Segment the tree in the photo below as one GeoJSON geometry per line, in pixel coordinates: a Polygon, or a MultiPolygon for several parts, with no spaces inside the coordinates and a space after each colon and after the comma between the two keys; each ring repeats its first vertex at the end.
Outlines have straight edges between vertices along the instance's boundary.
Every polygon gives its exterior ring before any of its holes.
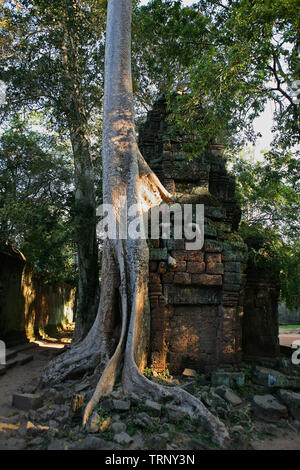
{"type": "MultiPolygon", "coordinates": [[[[175,397],[182,405],[190,416],[200,416],[212,432],[216,441],[223,446],[227,441],[228,433],[224,425],[206,409],[200,401],[179,387],[175,387],[171,390],[148,380],[142,373],[146,362],[148,337],[147,318],[148,250],[146,241],[142,239],[117,239],[107,239],[104,245],[102,271],[102,293],[98,314],[94,324],[87,337],[78,345],[73,346],[70,351],[64,354],[45,371],[43,381],[59,380],[83,368],[97,366],[100,378],[94,393],[85,410],[83,424],[86,425],[90,414],[101,397],[110,393],[120,373],[122,377],[122,385],[125,393],[158,399],[171,399],[175,397]],[[116,326],[121,326],[117,342],[112,350],[112,341],[116,326]]],[[[128,208],[136,205],[142,223],[142,211],[158,204],[163,200],[170,201],[170,196],[150,169],[138,150],[134,128],[131,70],[131,0],[109,0],[108,5],[107,19],[103,132],[103,202],[113,205],[119,231],[120,229],[120,213],[125,202],[128,208]]],[[[128,216],[128,223],[132,217],[128,216]]]]}
{"type": "Polygon", "coordinates": [[[137,11],[135,21],[135,70],[141,71],[141,75],[135,74],[135,85],[145,105],[149,105],[144,90],[165,94],[169,97],[175,91],[180,91],[174,106],[174,99],[168,103],[173,111],[173,120],[188,134],[194,133],[198,139],[197,147],[206,145],[213,139],[222,140],[226,146],[239,147],[247,140],[254,140],[253,121],[263,110],[266,102],[271,99],[276,105],[277,140],[290,146],[299,142],[299,108],[291,87],[300,77],[299,48],[299,6],[295,0],[275,1],[258,0],[226,1],[208,0],[204,2],[198,2],[190,7],[184,7],[179,0],[153,0],[137,11]]]}
{"type": "Polygon", "coordinates": [[[236,176],[237,186],[237,193],[242,212],[242,223],[239,230],[244,240],[250,239],[259,243],[251,249],[249,255],[253,258],[253,262],[262,266],[268,271],[273,267],[280,273],[280,297],[291,309],[298,308],[300,296],[299,290],[300,280],[300,274],[298,265],[300,253],[299,248],[299,210],[300,204],[299,189],[299,158],[297,159],[297,153],[278,151],[274,150],[266,153],[263,161],[250,162],[247,158],[238,158],[234,161],[233,170],[236,176]]]}
{"type": "Polygon", "coordinates": [[[75,200],[74,214],[75,236],[78,254],[78,300],[74,340],[80,340],[90,328],[96,315],[99,295],[98,251],[96,235],[96,204],[90,122],[101,110],[103,55],[103,37],[101,37],[101,20],[104,16],[104,5],[90,1],[56,0],[50,3],[43,0],[2,3],[1,17],[7,26],[1,31],[0,44],[9,44],[9,49],[3,47],[3,55],[0,64],[0,77],[7,85],[7,103],[2,109],[4,118],[10,114],[23,109],[42,109],[51,125],[58,130],[61,135],[68,135],[71,142],[74,162],[75,200]]]}
{"type": "MultiPolygon", "coordinates": [[[[7,243],[16,244],[27,259],[43,277],[47,281],[65,281],[75,283],[75,275],[73,262],[74,238],[71,220],[73,164],[70,155],[70,148],[55,135],[30,130],[31,125],[28,121],[24,121],[17,114],[10,124],[10,128],[2,133],[0,140],[0,240],[3,245],[7,243]]],[[[38,124],[40,119],[34,119],[38,124]]]]}

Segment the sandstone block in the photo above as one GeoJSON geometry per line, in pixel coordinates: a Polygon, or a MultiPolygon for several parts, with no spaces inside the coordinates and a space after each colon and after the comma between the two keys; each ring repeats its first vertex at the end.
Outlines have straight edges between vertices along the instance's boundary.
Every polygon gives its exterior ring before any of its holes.
{"type": "Polygon", "coordinates": [[[187,272],[192,273],[204,273],[205,271],[205,263],[203,262],[188,261],[187,264],[187,269],[186,267],[187,272]]]}
{"type": "Polygon", "coordinates": [[[145,408],[150,411],[156,416],[160,416],[162,407],[159,403],[152,401],[148,399],[145,403],[145,408]]]}
{"type": "Polygon", "coordinates": [[[174,272],[168,272],[162,275],[162,279],[163,283],[169,284],[167,283],[172,283],[174,279],[174,272]]]}
{"type": "Polygon", "coordinates": [[[270,422],[275,422],[282,418],[287,418],[288,414],[287,407],[279,403],[277,399],[271,395],[256,395],[253,397],[253,401],[252,405],[254,413],[257,417],[265,421],[270,422]]]}
{"type": "Polygon", "coordinates": [[[174,283],[177,284],[191,284],[192,281],[191,274],[184,272],[176,272],[174,278],[174,283]]]}
{"type": "Polygon", "coordinates": [[[187,250],[186,253],[186,260],[188,261],[199,262],[203,262],[204,260],[204,254],[202,251],[196,250],[187,250]]]}
{"type": "Polygon", "coordinates": [[[203,274],[192,274],[192,283],[207,286],[221,286],[222,284],[222,277],[221,275],[203,274]]]}
{"type": "Polygon", "coordinates": [[[289,411],[295,420],[300,420],[300,393],[298,393],[286,390],[280,389],[278,392],[278,396],[281,401],[288,407],[289,411]]]}
{"type": "Polygon", "coordinates": [[[27,411],[31,409],[37,409],[41,407],[43,402],[43,401],[40,395],[27,393],[22,394],[20,393],[14,393],[13,396],[12,402],[12,406],[19,409],[27,411]]]}
{"type": "Polygon", "coordinates": [[[113,400],[113,405],[115,410],[120,411],[128,411],[130,408],[130,401],[126,400],[113,400]]]}
{"type": "Polygon", "coordinates": [[[210,274],[220,274],[220,275],[224,274],[224,267],[222,263],[207,263],[206,266],[206,272],[210,274]]]}

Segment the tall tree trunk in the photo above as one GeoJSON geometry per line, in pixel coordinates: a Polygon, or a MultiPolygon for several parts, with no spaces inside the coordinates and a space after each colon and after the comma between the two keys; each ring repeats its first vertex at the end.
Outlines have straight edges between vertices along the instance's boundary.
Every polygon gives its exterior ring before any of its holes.
{"type": "Polygon", "coordinates": [[[73,341],[77,342],[83,339],[91,328],[96,317],[99,299],[99,281],[98,258],[98,248],[96,236],[96,209],[94,188],[93,167],[90,152],[90,143],[85,116],[78,112],[77,114],[78,118],[70,123],[71,131],[71,140],[74,158],[75,174],[75,233],[78,257],[78,299],[76,313],[76,323],[73,341]]]}
{"type": "MultiPolygon", "coordinates": [[[[189,416],[201,418],[208,428],[212,431],[215,441],[224,446],[228,439],[228,433],[224,424],[211,414],[199,400],[178,387],[167,388],[148,380],[142,373],[146,363],[149,332],[148,285],[148,269],[149,261],[147,243],[142,239],[107,239],[104,247],[102,271],[102,292],[98,314],[95,323],[84,341],[59,358],[45,373],[44,380],[59,380],[87,366],[98,364],[97,371],[101,372],[99,381],[92,397],[85,410],[83,423],[85,427],[92,411],[97,405],[101,397],[109,394],[113,389],[117,376],[122,372],[122,384],[124,393],[138,395],[141,399],[150,398],[159,401],[176,399],[189,416]],[[112,342],[119,330],[117,342],[112,342]]],[[[133,118],[133,101],[131,75],[131,0],[109,0],[107,19],[103,136],[103,202],[114,206],[116,221],[120,222],[120,214],[125,200],[128,208],[137,203],[140,214],[165,200],[171,202],[171,197],[145,162],[137,147],[133,118]]],[[[128,224],[132,220],[128,216],[128,224]]]]}
{"type": "Polygon", "coordinates": [[[94,186],[94,172],[91,154],[90,139],[87,116],[84,107],[84,102],[82,94],[82,79],[79,69],[79,58],[80,42],[77,17],[79,9],[78,2],[74,1],[69,4],[69,17],[75,21],[62,25],[64,36],[62,42],[62,61],[64,68],[66,93],[64,106],[68,124],[73,153],[75,172],[75,194],[74,221],[78,260],[78,299],[76,311],[76,321],[73,342],[79,342],[85,337],[92,326],[96,316],[99,300],[99,283],[98,250],[96,234],[96,204],[94,186]]]}

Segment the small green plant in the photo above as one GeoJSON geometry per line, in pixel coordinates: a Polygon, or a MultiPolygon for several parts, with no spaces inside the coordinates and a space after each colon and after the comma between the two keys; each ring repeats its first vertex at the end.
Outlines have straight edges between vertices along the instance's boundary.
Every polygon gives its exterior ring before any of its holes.
{"type": "Polygon", "coordinates": [[[152,375],[152,371],[149,367],[145,367],[144,370],[144,375],[148,378],[150,378],[152,375]]]}

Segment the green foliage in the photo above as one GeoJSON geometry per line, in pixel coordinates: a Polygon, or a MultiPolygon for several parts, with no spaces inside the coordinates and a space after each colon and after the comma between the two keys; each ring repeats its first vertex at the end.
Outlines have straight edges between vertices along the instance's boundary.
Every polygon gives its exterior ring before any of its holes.
{"type": "Polygon", "coordinates": [[[204,147],[214,139],[232,146],[242,145],[245,139],[255,139],[252,122],[263,111],[266,101],[272,99],[276,104],[277,131],[285,130],[281,135],[277,133],[277,140],[287,147],[293,146],[299,139],[299,110],[292,96],[290,85],[300,77],[298,50],[299,42],[299,6],[295,0],[279,0],[271,1],[261,0],[223,1],[209,0],[186,7],[178,0],[154,0],[137,10],[134,20],[133,37],[135,86],[141,103],[146,107],[155,93],[169,95],[169,103],[175,128],[184,129],[186,133],[195,135],[200,146],[204,147]],[[179,93],[175,101],[173,93],[179,93]]]}
{"type": "Polygon", "coordinates": [[[2,245],[6,242],[16,243],[25,256],[44,277],[47,281],[57,281],[61,280],[73,282],[75,273],[73,263],[73,231],[70,216],[70,210],[73,196],[71,185],[73,170],[68,147],[64,142],[60,142],[57,136],[46,135],[32,130],[30,124],[16,115],[11,123],[11,127],[3,133],[0,139],[0,238],[2,245]]]}
{"type": "Polygon", "coordinates": [[[299,219],[300,213],[300,187],[299,183],[300,179],[300,162],[297,153],[294,154],[290,152],[277,150],[273,150],[265,154],[265,159],[262,161],[251,162],[247,156],[241,156],[236,159],[233,165],[232,170],[236,177],[237,187],[237,196],[242,209],[243,217],[250,225],[255,224],[259,224],[270,227],[280,232],[286,240],[297,240],[300,227],[299,219]]]}
{"type": "Polygon", "coordinates": [[[279,233],[271,229],[258,224],[249,225],[245,222],[241,224],[240,232],[245,241],[248,245],[249,249],[249,257],[253,264],[263,269],[268,273],[275,275],[278,273],[280,281],[280,299],[285,302],[288,308],[292,310],[299,307],[300,301],[300,272],[299,268],[300,256],[300,244],[299,240],[289,243],[285,243],[279,233]]]}

